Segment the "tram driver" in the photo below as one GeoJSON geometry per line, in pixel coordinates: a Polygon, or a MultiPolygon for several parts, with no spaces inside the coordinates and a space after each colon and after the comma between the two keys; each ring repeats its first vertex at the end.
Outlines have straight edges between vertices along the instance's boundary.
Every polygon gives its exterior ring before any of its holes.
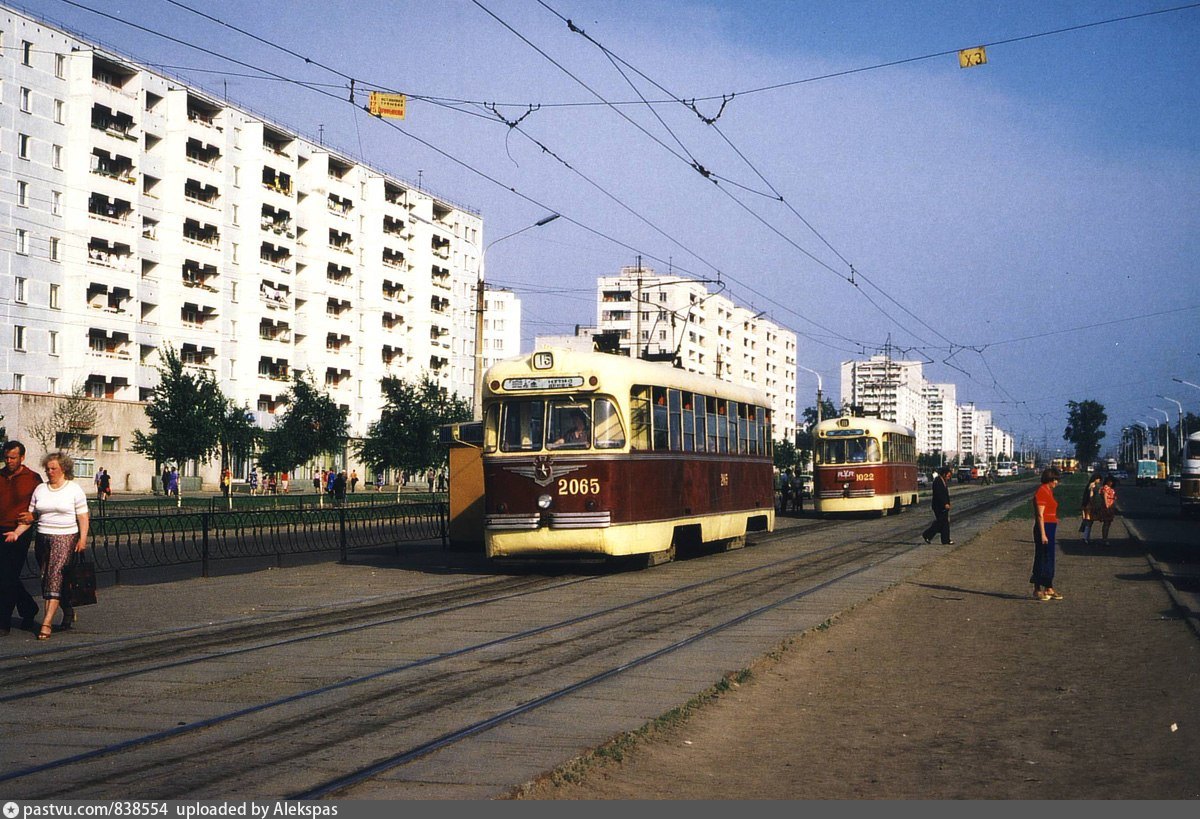
{"type": "Polygon", "coordinates": [[[570,416],[570,427],[561,433],[559,438],[548,445],[552,448],[586,448],[590,443],[590,437],[587,425],[587,419],[582,410],[574,410],[570,416]]]}

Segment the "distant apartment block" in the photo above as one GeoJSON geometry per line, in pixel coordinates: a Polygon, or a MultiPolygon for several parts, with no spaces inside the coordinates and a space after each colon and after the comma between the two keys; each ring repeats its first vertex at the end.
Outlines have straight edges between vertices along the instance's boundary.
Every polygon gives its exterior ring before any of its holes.
{"type": "MultiPolygon", "coordinates": [[[[89,396],[125,402],[143,401],[157,381],[159,350],[171,343],[188,366],[214,373],[227,395],[255,410],[263,427],[271,426],[294,373],[308,371],[338,404],[348,407],[353,434],[362,434],[379,411],[381,377],[430,374],[450,391],[470,400],[474,380],[475,292],[483,219],[475,213],[216,97],[16,11],[0,7],[0,186],[0,302],[10,330],[0,355],[0,390],[63,395],[81,383],[89,396]]],[[[113,434],[118,452],[127,444],[128,429],[113,434]]]]}
{"type": "Polygon", "coordinates": [[[621,351],[630,356],[635,351],[665,360],[677,359],[682,368],[760,390],[766,394],[772,408],[776,439],[794,441],[796,429],[796,334],[710,290],[702,283],[674,275],[661,275],[648,268],[624,267],[618,275],[598,278],[597,332],[616,334],[621,351]]]}

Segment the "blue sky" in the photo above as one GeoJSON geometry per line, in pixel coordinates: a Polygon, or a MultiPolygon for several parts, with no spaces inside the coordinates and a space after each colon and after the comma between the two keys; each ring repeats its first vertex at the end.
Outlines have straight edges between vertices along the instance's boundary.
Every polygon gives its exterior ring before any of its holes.
{"type": "MultiPolygon", "coordinates": [[[[1200,414],[1200,391],[1171,379],[1200,383],[1200,51],[1200,6],[1089,26],[1184,4],[1143,0],[1079,2],[586,2],[582,0],[456,0],[381,3],[209,2],[201,10],[259,40],[188,11],[202,4],[153,0],[40,0],[28,9],[239,103],[483,213],[486,244],[556,211],[565,218],[495,245],[486,256],[488,281],[515,289],[524,301],[527,339],[595,322],[594,280],[635,262],[725,282],[729,295],[799,333],[799,363],[822,373],[825,391],[837,394],[839,362],[891,347],[896,357],[927,361],[926,378],[958,383],[960,401],[974,400],[1022,442],[1060,447],[1068,400],[1094,399],[1107,407],[1109,444],[1126,425],[1177,411],[1165,394],[1200,414]],[[410,94],[409,117],[395,129],[349,106],[348,78],[410,94]],[[125,25],[134,23],[325,91],[246,75],[260,73],[125,25]],[[987,65],[960,70],[953,50],[989,43],[987,65]],[[711,125],[671,97],[696,103],[711,125]],[[433,105],[421,96],[463,101],[433,105]]],[[[801,407],[816,384],[800,370],[801,407]]]]}

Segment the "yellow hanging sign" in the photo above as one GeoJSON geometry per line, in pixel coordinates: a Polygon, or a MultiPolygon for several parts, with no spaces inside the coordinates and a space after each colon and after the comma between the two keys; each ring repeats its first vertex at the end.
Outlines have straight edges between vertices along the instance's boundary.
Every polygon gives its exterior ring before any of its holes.
{"type": "Polygon", "coordinates": [[[400,94],[390,94],[372,91],[369,96],[369,113],[374,116],[405,119],[406,95],[400,94]]]}
{"type": "Polygon", "coordinates": [[[960,68],[964,68],[987,64],[987,58],[985,48],[981,47],[960,50],[958,53],[959,56],[960,68]]]}

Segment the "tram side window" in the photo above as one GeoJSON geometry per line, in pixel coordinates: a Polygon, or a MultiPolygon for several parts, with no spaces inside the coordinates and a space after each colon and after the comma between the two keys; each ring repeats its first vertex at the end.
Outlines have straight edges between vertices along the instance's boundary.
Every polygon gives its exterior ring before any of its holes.
{"type": "Polygon", "coordinates": [[[630,405],[631,409],[631,445],[633,449],[644,450],[649,450],[651,443],[651,431],[652,405],[650,388],[645,386],[635,386],[631,391],[630,405]]]}
{"type": "Polygon", "coordinates": [[[711,453],[715,453],[719,451],[717,441],[718,437],[717,404],[717,399],[712,397],[705,397],[707,413],[707,451],[711,453]]]}
{"type": "Polygon", "coordinates": [[[760,429],[761,453],[768,456],[773,456],[773,439],[771,418],[771,414],[770,410],[760,408],[760,413],[763,420],[760,429]]]}
{"type": "Polygon", "coordinates": [[[725,454],[729,453],[729,415],[728,417],[729,403],[724,399],[717,399],[717,452],[725,454]]]}
{"type": "Polygon", "coordinates": [[[748,441],[750,454],[757,455],[761,454],[759,420],[761,411],[758,407],[750,406],[748,410],[749,416],[749,422],[748,441]]]}
{"type": "Polygon", "coordinates": [[[663,387],[652,387],[653,399],[653,449],[657,451],[669,449],[669,431],[667,397],[667,389],[663,387]]]}
{"type": "Polygon", "coordinates": [[[621,448],[625,446],[625,435],[615,403],[611,399],[599,397],[594,400],[594,447],[602,449],[621,448]]]}
{"type": "Polygon", "coordinates": [[[750,437],[750,419],[751,409],[750,405],[742,404],[739,407],[738,419],[739,425],[739,452],[742,454],[751,454],[750,437]]]}
{"type": "Polygon", "coordinates": [[[682,416],[683,450],[688,452],[695,451],[695,435],[694,428],[695,420],[694,403],[693,405],[694,398],[693,394],[689,392],[681,392],[682,412],[682,416]]]}
{"type": "Polygon", "coordinates": [[[682,449],[682,443],[681,439],[682,425],[681,392],[675,389],[668,389],[668,403],[670,418],[670,449],[677,451],[682,449]]]}
{"type": "Polygon", "coordinates": [[[706,398],[701,395],[694,395],[695,409],[695,449],[699,452],[705,452],[707,447],[706,398]]]}
{"type": "Polygon", "coordinates": [[[545,402],[538,400],[513,400],[504,403],[502,422],[501,449],[506,452],[538,450],[542,449],[545,411],[545,402]]]}

